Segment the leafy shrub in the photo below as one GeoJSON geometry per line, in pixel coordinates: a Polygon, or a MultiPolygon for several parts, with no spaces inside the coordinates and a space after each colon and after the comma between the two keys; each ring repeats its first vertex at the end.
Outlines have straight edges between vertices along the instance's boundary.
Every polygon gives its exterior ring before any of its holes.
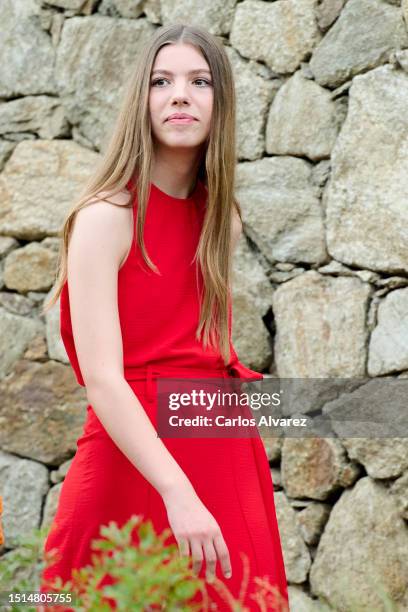
{"type": "MultiPolygon", "coordinates": [[[[69,604],[74,612],[110,612],[114,604],[118,610],[147,612],[164,609],[169,612],[211,611],[214,604],[207,590],[205,581],[197,577],[191,568],[191,558],[179,555],[178,546],[165,543],[172,530],[166,529],[157,536],[150,520],[142,523],[142,517],[134,515],[120,529],[114,521],[100,528],[100,533],[103,537],[92,541],[92,564],[72,571],[71,579],[65,582],[59,577],[46,584],[47,592],[72,593],[73,603],[69,604]],[[137,527],[139,546],[132,544],[132,532],[137,527]],[[189,601],[200,592],[203,598],[199,603],[189,601]]],[[[58,550],[51,550],[44,554],[43,547],[47,531],[36,529],[30,538],[21,539],[19,548],[12,552],[16,555],[12,562],[0,558],[0,589],[18,592],[25,590],[38,590],[40,575],[45,567],[51,566],[59,557],[58,550]],[[35,567],[36,578],[33,583],[26,579],[15,581],[16,573],[24,566],[35,567]]],[[[255,592],[251,597],[257,602],[260,611],[288,612],[287,604],[269,581],[261,578],[254,577],[255,592]]],[[[249,567],[247,557],[242,554],[244,575],[238,599],[234,598],[224,582],[216,577],[211,584],[233,612],[248,612],[248,608],[243,604],[249,581],[249,567]]],[[[44,612],[57,612],[62,606],[46,606],[44,612]]],[[[24,612],[38,612],[40,608],[24,608],[24,612]]],[[[10,612],[20,610],[18,606],[10,606],[10,612]]]]}

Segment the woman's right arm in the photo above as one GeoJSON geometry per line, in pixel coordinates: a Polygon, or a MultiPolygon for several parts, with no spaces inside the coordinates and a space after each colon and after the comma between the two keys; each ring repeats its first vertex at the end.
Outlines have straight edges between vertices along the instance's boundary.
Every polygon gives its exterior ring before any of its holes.
{"type": "Polygon", "coordinates": [[[179,545],[180,553],[188,555],[191,547],[194,569],[198,571],[203,558],[201,546],[207,563],[207,573],[214,574],[217,556],[225,573],[231,569],[228,550],[216,520],[201,502],[188,478],[161,440],[138,398],[124,377],[122,340],[117,298],[118,270],[131,241],[132,213],[131,209],[98,200],[77,212],[69,243],[67,265],[72,327],[78,360],[85,385],[88,400],[110,437],[129,460],[161,495],[166,507],[170,525],[179,545]]]}

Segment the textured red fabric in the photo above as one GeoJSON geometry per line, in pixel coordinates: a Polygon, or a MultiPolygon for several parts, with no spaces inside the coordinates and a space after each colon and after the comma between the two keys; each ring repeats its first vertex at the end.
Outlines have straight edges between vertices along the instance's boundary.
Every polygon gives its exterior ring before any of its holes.
{"type": "MultiPolygon", "coordinates": [[[[207,189],[199,180],[193,194],[185,199],[171,197],[152,183],[145,222],[145,242],[148,254],[161,272],[160,276],[147,269],[134,241],[131,250],[118,275],[118,305],[123,343],[124,375],[156,427],[157,396],[152,391],[152,382],[159,376],[243,378],[262,379],[263,375],[248,368],[240,362],[231,340],[232,318],[231,301],[229,311],[231,358],[227,367],[218,352],[203,347],[194,337],[199,315],[199,297],[203,281],[200,270],[192,260],[198,243],[204,215],[207,189]]],[[[250,583],[245,604],[250,611],[260,609],[248,595],[253,592],[252,577],[266,577],[278,588],[287,604],[287,584],[275,509],[272,479],[263,441],[259,438],[161,438],[191,481],[198,495],[218,522],[230,552],[233,574],[231,579],[224,578],[218,562],[216,574],[225,584],[234,596],[238,597],[242,583],[241,551],[248,557],[250,571],[250,583]]],[[[63,483],[56,514],[44,550],[58,549],[62,559],[46,570],[42,577],[41,591],[47,592],[46,581],[59,576],[65,581],[71,578],[71,570],[91,563],[90,541],[99,536],[99,527],[115,520],[121,526],[135,513],[152,520],[157,532],[169,526],[165,506],[159,494],[122,453],[107,433],[92,407],[88,404],[83,433],[77,441],[77,451],[63,483]]],[[[70,317],[68,284],[65,282],[60,301],[60,332],[79,385],[84,385],[75,350],[70,317]]],[[[220,610],[231,610],[209,584],[207,588],[220,610]]],[[[137,214],[137,199],[135,195],[133,212],[134,226],[137,214]]],[[[205,577],[205,562],[199,576],[205,577]]],[[[177,543],[172,535],[169,542],[177,543]]]]}

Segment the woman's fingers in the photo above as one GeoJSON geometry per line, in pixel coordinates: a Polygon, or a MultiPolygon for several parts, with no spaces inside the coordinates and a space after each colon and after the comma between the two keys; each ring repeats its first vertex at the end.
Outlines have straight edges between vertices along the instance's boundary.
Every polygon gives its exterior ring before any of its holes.
{"type": "Polygon", "coordinates": [[[198,575],[201,569],[203,560],[205,557],[206,565],[206,579],[209,583],[214,579],[217,560],[219,560],[223,574],[229,579],[232,575],[232,571],[230,557],[228,549],[222,534],[220,533],[212,539],[208,539],[201,542],[196,538],[189,540],[184,538],[177,540],[180,556],[188,556],[191,552],[193,571],[198,575]]]}
{"type": "Polygon", "coordinates": [[[204,553],[206,561],[206,578],[209,582],[212,581],[215,575],[215,570],[217,558],[217,555],[215,550],[214,545],[212,540],[204,540],[203,545],[204,553]]]}
{"type": "Polygon", "coordinates": [[[202,565],[203,555],[201,542],[198,539],[194,538],[190,540],[190,544],[193,563],[193,572],[199,573],[202,565]]]}
{"type": "Polygon", "coordinates": [[[215,550],[221,566],[223,572],[226,577],[229,578],[232,576],[232,571],[230,557],[229,553],[228,548],[223,537],[221,533],[214,537],[213,542],[215,550]]]}
{"type": "Polygon", "coordinates": [[[178,544],[179,550],[180,557],[181,556],[188,556],[190,551],[189,550],[189,543],[187,539],[181,538],[176,540],[178,544]]]}

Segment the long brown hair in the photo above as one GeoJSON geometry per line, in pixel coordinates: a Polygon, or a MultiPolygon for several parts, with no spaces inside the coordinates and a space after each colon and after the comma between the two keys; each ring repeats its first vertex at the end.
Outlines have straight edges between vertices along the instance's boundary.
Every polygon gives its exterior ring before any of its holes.
{"type": "Polygon", "coordinates": [[[210,131],[197,175],[207,187],[208,195],[203,226],[195,257],[200,263],[204,284],[199,323],[196,333],[197,340],[203,334],[203,343],[219,350],[226,364],[230,361],[228,319],[228,308],[231,278],[231,229],[234,206],[242,222],[240,206],[234,195],[236,155],[236,138],[235,131],[236,109],[235,90],[232,68],[222,42],[203,28],[181,24],[173,24],[158,28],[140,55],[130,76],[114,127],[101,162],[67,215],[60,233],[61,241],[54,293],[43,306],[43,314],[56,303],[67,277],[67,256],[69,240],[77,212],[95,199],[106,200],[98,195],[101,191],[112,195],[124,189],[131,178],[138,177],[133,191],[137,194],[138,209],[136,232],[137,243],[145,262],[153,271],[160,273],[146,251],[144,240],[144,225],[149,193],[153,148],[148,102],[152,67],[158,52],[165,44],[190,43],[200,51],[210,67],[213,85],[213,105],[210,131]]]}

